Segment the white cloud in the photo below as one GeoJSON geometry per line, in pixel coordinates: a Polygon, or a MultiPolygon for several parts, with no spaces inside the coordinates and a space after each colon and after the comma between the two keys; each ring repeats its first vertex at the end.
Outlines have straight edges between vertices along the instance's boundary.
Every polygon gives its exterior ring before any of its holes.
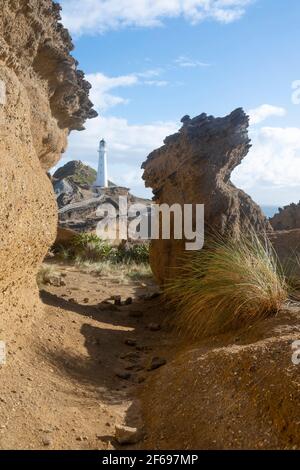
{"type": "Polygon", "coordinates": [[[138,83],[138,78],[134,75],[127,75],[116,77],[108,77],[101,73],[97,73],[95,74],[90,74],[86,76],[87,80],[91,83],[92,87],[90,94],[90,99],[94,104],[96,108],[102,112],[110,108],[119,104],[125,104],[129,101],[121,97],[110,94],[109,91],[116,88],[133,86],[138,83]]]}
{"type": "Polygon", "coordinates": [[[91,83],[92,87],[90,94],[90,98],[96,109],[102,113],[108,109],[120,104],[126,104],[130,101],[125,98],[111,94],[110,91],[118,88],[135,86],[136,85],[142,85],[160,87],[166,86],[170,83],[164,80],[144,80],[145,77],[158,77],[158,71],[150,70],[149,71],[114,77],[109,77],[101,73],[90,74],[86,75],[86,79],[91,83]]]}
{"type": "Polygon", "coordinates": [[[154,69],[150,69],[143,72],[140,72],[136,74],[137,76],[142,78],[149,79],[155,77],[153,78],[160,76],[163,72],[164,70],[161,68],[158,68],[154,69]]]}
{"type": "Polygon", "coordinates": [[[264,104],[254,109],[249,110],[248,113],[250,117],[250,123],[253,125],[258,124],[273,116],[282,117],[286,115],[286,111],[284,108],[271,105],[267,104],[264,104]]]}
{"type": "Polygon", "coordinates": [[[168,85],[169,83],[168,81],[162,80],[148,80],[143,83],[145,84],[151,86],[163,87],[168,85]]]}
{"type": "Polygon", "coordinates": [[[292,188],[296,189],[300,197],[300,128],[296,128],[288,127],[284,128],[280,127],[263,127],[260,129],[250,131],[253,146],[249,153],[241,165],[234,171],[233,181],[240,187],[251,192],[255,187],[259,190],[267,185],[269,193],[270,191],[276,199],[276,190],[285,189],[292,192],[292,188]]]}
{"type": "Polygon", "coordinates": [[[246,8],[255,0],[129,0],[86,0],[83,2],[80,0],[62,0],[63,12],[63,22],[70,30],[74,34],[96,34],[128,26],[149,27],[160,26],[164,19],[183,17],[188,21],[193,24],[209,19],[222,23],[229,23],[239,19],[245,14],[246,8]]]}
{"type": "Polygon", "coordinates": [[[208,67],[211,65],[210,64],[184,56],[179,56],[175,61],[176,64],[180,67],[187,68],[204,67],[208,67]]]}

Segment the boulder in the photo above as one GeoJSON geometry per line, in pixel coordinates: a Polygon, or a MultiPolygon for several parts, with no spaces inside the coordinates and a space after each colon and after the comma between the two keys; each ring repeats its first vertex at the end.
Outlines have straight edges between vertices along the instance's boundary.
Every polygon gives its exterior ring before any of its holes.
{"type": "MultiPolygon", "coordinates": [[[[182,205],[187,204],[205,204],[205,222],[206,232],[212,230],[226,236],[238,237],[241,232],[245,233],[251,227],[258,231],[272,230],[260,208],[246,193],[234,186],[230,179],[231,173],[242,161],[251,147],[248,135],[249,118],[242,109],[237,109],[224,118],[217,118],[203,114],[192,119],[186,116],[182,119],[183,125],[177,133],[166,138],[163,146],[150,154],[142,167],[144,171],[143,178],[147,187],[152,187],[154,196],[154,201],[158,204],[166,203],[171,206],[175,203],[182,205]]],[[[185,240],[160,240],[152,240],[150,259],[153,271],[159,283],[163,283],[165,279],[170,277],[176,273],[174,269],[179,263],[185,248],[185,240]]]]}
{"type": "Polygon", "coordinates": [[[189,345],[185,342],[174,351],[174,357],[153,376],[149,376],[140,396],[142,403],[142,411],[147,437],[138,448],[147,449],[221,450],[272,449],[300,449],[300,405],[299,382],[299,349],[296,344],[299,339],[299,307],[289,307],[286,311],[282,311],[277,317],[268,319],[234,333],[216,337],[189,345]]]}

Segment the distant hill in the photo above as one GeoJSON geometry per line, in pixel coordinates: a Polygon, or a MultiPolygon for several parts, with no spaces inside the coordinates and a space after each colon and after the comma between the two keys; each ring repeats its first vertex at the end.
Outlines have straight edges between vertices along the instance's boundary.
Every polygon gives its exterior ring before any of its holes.
{"type": "Polygon", "coordinates": [[[269,219],[271,224],[275,230],[285,230],[300,229],[300,201],[298,204],[294,203],[279,209],[279,212],[275,214],[273,218],[269,219]]]}
{"type": "Polygon", "coordinates": [[[96,180],[97,173],[94,169],[89,166],[85,165],[80,161],[71,161],[60,168],[54,173],[53,178],[56,180],[62,180],[68,178],[68,180],[73,182],[76,184],[92,185],[96,180]]]}

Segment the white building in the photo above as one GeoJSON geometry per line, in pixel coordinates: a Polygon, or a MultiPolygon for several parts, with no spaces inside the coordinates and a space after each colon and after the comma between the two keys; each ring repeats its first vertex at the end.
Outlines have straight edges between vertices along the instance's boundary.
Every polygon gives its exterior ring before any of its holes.
{"type": "Polygon", "coordinates": [[[108,181],[107,160],[107,150],[106,143],[104,139],[103,138],[100,142],[99,147],[99,157],[98,168],[97,177],[96,181],[94,185],[96,187],[108,187],[108,181]]]}

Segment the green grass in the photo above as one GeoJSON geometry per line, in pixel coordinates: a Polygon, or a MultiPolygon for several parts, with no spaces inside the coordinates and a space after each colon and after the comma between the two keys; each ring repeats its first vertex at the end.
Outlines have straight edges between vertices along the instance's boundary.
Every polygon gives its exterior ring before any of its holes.
{"type": "Polygon", "coordinates": [[[99,238],[95,233],[81,233],[76,235],[69,247],[56,247],[56,257],[63,261],[78,262],[89,262],[93,263],[102,262],[108,262],[116,264],[149,264],[149,244],[121,245],[118,247],[113,246],[108,242],[99,238]]]}
{"type": "Polygon", "coordinates": [[[206,249],[187,255],[184,264],[176,278],[167,283],[165,291],[169,303],[175,311],[174,323],[179,331],[194,338],[199,338],[216,334],[241,327],[276,314],[280,309],[288,296],[288,288],[275,252],[266,240],[260,240],[254,232],[247,237],[243,236],[238,240],[222,240],[219,236],[212,237],[206,245],[206,249]]]}

